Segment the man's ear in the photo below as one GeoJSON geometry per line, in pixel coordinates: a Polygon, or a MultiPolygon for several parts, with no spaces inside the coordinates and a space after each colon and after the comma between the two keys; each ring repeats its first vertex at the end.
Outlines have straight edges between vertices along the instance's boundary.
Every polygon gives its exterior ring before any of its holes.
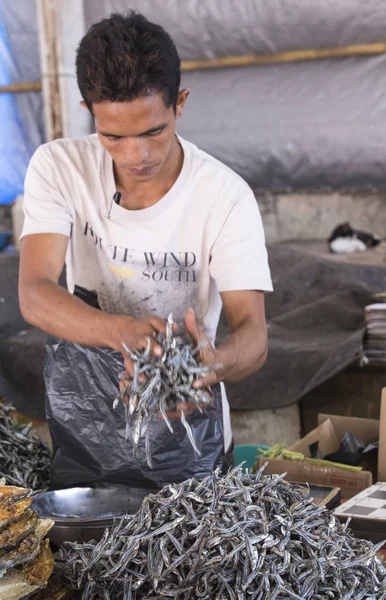
{"type": "Polygon", "coordinates": [[[190,93],[190,89],[184,89],[179,92],[177,100],[176,111],[176,118],[178,118],[182,115],[185,104],[190,93]]]}
{"type": "Polygon", "coordinates": [[[81,102],[80,100],[80,105],[84,108],[88,110],[89,110],[87,105],[83,99],[81,102]]]}

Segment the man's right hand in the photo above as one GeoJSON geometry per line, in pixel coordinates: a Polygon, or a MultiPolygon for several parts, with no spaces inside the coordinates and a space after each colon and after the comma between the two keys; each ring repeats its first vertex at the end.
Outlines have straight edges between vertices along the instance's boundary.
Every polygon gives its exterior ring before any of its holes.
{"type": "Polygon", "coordinates": [[[166,321],[156,316],[145,319],[136,319],[122,315],[111,315],[88,305],[57,284],[63,268],[69,238],[61,234],[36,234],[25,236],[22,241],[19,283],[19,297],[22,314],[27,322],[57,337],[88,346],[109,347],[122,353],[125,365],[125,377],[131,378],[134,372],[133,362],[123,344],[132,352],[146,349],[150,339],[150,351],[156,356],[161,356],[162,349],[155,340],[159,332],[166,333],[166,321]]]}
{"type": "Polygon", "coordinates": [[[166,333],[166,324],[164,320],[155,316],[148,319],[137,319],[121,315],[114,317],[114,325],[112,329],[112,339],[110,343],[111,347],[121,352],[124,358],[125,370],[124,378],[128,379],[134,376],[134,362],[127,351],[126,348],[133,354],[138,350],[145,350],[150,343],[150,351],[153,355],[158,357],[162,356],[163,350],[156,340],[158,333],[166,333]]]}
{"type": "Polygon", "coordinates": [[[22,314],[27,322],[55,336],[72,342],[90,346],[109,347],[123,353],[127,377],[133,375],[133,363],[124,348],[124,343],[130,352],[146,349],[150,338],[150,351],[158,357],[163,353],[155,338],[159,332],[166,332],[166,324],[164,320],[156,316],[145,319],[136,319],[122,315],[111,315],[88,305],[57,284],[63,268],[69,238],[61,234],[36,234],[25,236],[22,240],[19,282],[19,297],[22,314]]]}

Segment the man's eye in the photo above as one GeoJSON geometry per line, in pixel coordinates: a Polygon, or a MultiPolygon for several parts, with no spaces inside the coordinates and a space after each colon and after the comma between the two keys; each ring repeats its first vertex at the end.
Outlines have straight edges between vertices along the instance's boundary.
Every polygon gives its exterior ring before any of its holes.
{"type": "Polygon", "coordinates": [[[110,141],[117,141],[121,139],[122,138],[118,137],[107,136],[107,139],[110,141]]]}
{"type": "Polygon", "coordinates": [[[164,129],[165,128],[160,128],[162,129],[155,130],[151,132],[148,133],[149,136],[155,136],[161,134],[164,129]]]}

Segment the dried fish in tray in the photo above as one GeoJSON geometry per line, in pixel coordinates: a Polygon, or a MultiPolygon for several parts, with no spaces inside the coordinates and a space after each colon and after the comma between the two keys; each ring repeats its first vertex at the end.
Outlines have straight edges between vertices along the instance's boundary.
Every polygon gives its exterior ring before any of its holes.
{"type": "Polygon", "coordinates": [[[197,446],[183,408],[183,403],[190,402],[200,411],[211,403],[212,397],[210,392],[191,387],[194,381],[207,375],[210,371],[219,367],[219,365],[208,366],[200,365],[195,358],[199,354],[200,347],[193,348],[191,344],[186,343],[182,337],[173,336],[173,316],[171,313],[167,319],[166,334],[158,334],[156,340],[163,350],[162,357],[156,357],[150,353],[150,339],[147,348],[144,352],[133,352],[123,343],[123,349],[134,362],[134,374],[133,379],[114,401],[115,409],[121,401],[125,407],[126,421],[127,425],[126,436],[132,435],[134,454],[143,435],[146,435],[145,446],[147,462],[150,468],[152,467],[151,448],[151,421],[161,414],[171,433],[173,433],[173,426],[167,415],[168,411],[179,411],[182,424],[185,428],[190,442],[196,453],[200,456],[200,450],[197,446]],[[145,376],[145,381],[141,384],[140,375],[145,376]]]}
{"type": "Polygon", "coordinates": [[[0,478],[4,477],[6,481],[9,485],[20,486],[31,489],[36,492],[46,490],[48,486],[50,478],[51,458],[51,453],[49,449],[38,437],[32,430],[32,425],[16,425],[12,420],[10,415],[13,408],[0,402],[0,478]]]}
{"type": "Polygon", "coordinates": [[[239,466],[223,477],[218,470],[201,481],[191,479],[177,485],[170,485],[144,499],[137,515],[124,517],[97,543],[78,544],[66,543],[57,557],[58,575],[68,588],[81,591],[83,600],[111,599],[118,600],[154,600],[162,598],[220,600],[347,600],[386,600],[386,569],[377,555],[378,547],[367,541],[354,538],[346,526],[342,526],[327,510],[312,503],[307,488],[285,482],[282,475],[263,475],[262,468],[255,474],[245,474],[239,466]]]}

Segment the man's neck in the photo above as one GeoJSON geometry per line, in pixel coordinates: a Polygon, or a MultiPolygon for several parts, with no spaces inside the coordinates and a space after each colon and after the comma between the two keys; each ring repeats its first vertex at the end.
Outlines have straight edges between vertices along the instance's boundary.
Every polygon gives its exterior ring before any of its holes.
{"type": "Polygon", "coordinates": [[[155,204],[171,189],[178,177],[181,171],[183,163],[183,151],[177,137],[175,137],[167,159],[158,175],[152,180],[148,182],[134,182],[127,173],[120,169],[114,164],[114,175],[117,191],[121,192],[121,206],[130,210],[139,210],[150,207],[155,204]]]}

